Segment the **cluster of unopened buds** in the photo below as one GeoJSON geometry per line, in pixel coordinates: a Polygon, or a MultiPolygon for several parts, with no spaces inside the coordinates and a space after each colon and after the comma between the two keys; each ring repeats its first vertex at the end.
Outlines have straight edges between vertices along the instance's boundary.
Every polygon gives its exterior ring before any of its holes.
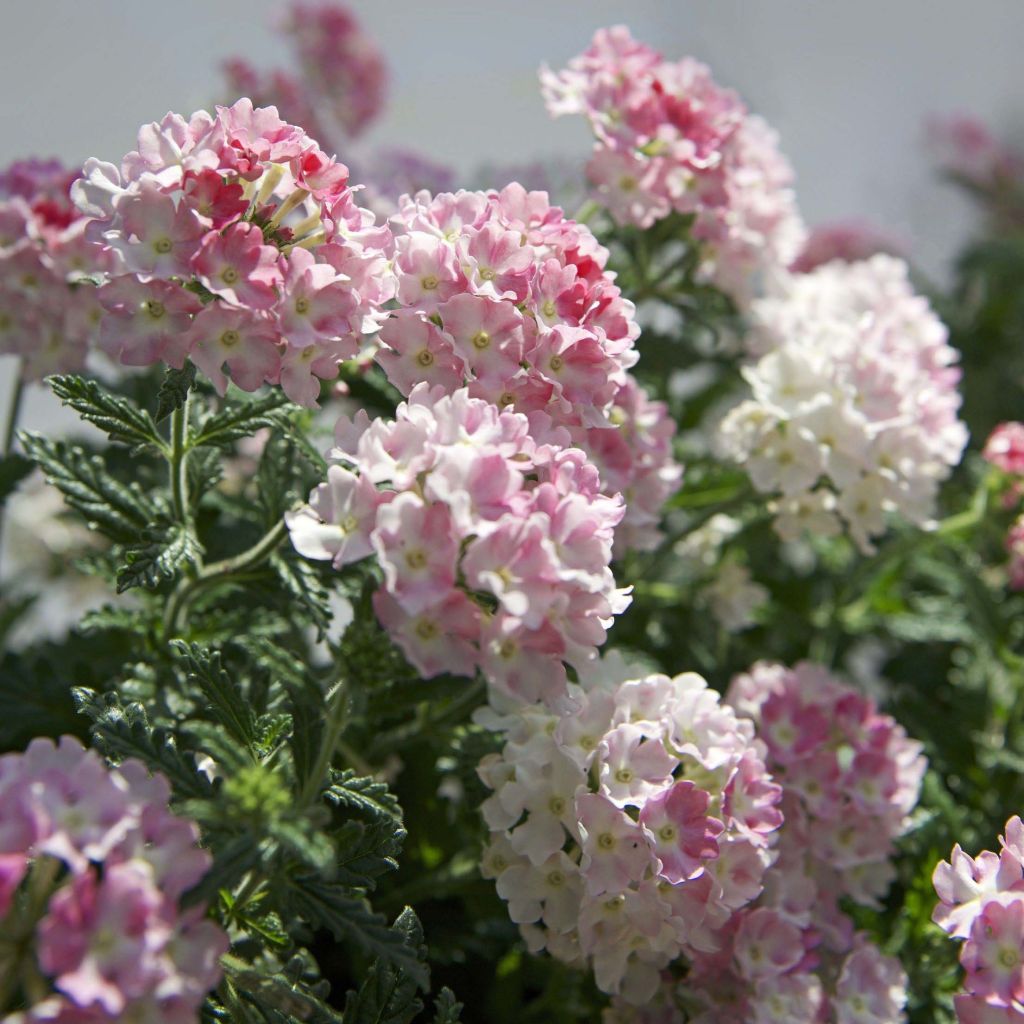
{"type": "Polygon", "coordinates": [[[963,940],[960,961],[965,970],[964,991],[953,999],[958,1017],[962,1024],[1011,1024],[1024,1022],[1024,825],[1018,815],[1006,822],[1000,852],[984,851],[974,859],[955,844],[949,862],[940,862],[932,877],[939,900],[933,915],[934,922],[955,939],[963,940]]]}
{"type": "Polygon", "coordinates": [[[209,855],[198,847],[195,825],[168,812],[169,786],[164,778],[150,775],[139,762],[127,761],[113,770],[69,736],[57,743],[35,739],[24,753],[0,757],[0,992],[6,1000],[21,990],[29,1008],[3,1019],[10,1024],[33,1024],[45,1021],[159,1021],[168,1024],[195,1024],[204,996],[220,979],[219,957],[229,948],[226,934],[204,917],[201,905],[179,911],[179,898],[200,880],[210,865],[209,855]]]}
{"type": "MultiPolygon", "coordinates": [[[[580,672],[594,658],[613,616],[629,605],[628,591],[617,589],[609,567],[614,530],[624,514],[622,498],[603,495],[597,470],[580,449],[535,441],[530,419],[458,390],[449,395],[423,382],[398,409],[395,421],[370,420],[364,411],[339,421],[327,481],[312,493],[310,505],[286,517],[294,546],[304,556],[332,561],[336,568],[376,553],[385,581],[374,597],[377,616],[426,678],[443,672],[473,676],[478,667],[494,686],[521,699],[557,701],[566,691],[566,662],[580,672]]],[[[535,434],[558,435],[546,422],[535,434]]],[[[547,417],[535,412],[533,423],[547,417]]]]}
{"type": "MultiPolygon", "coordinates": [[[[1003,473],[1011,482],[1003,494],[1003,505],[1008,509],[1019,507],[1024,489],[1024,424],[1012,420],[998,425],[987,440],[982,453],[984,458],[1003,473]]],[[[1012,525],[1007,535],[1005,544],[1009,557],[1008,572],[1010,589],[1024,591],[1024,514],[1021,514],[1012,525]]]]}
{"type": "Polygon", "coordinates": [[[719,948],[716,936],[736,911],[758,897],[781,816],[777,806],[781,791],[768,774],[751,723],[740,719],[698,675],[648,675],[610,655],[581,675],[560,712],[536,705],[478,714],[480,722],[505,734],[504,749],[482,761],[477,772],[493,793],[482,809],[492,837],[483,857],[482,873],[492,878],[532,951],[544,950],[569,964],[591,966],[602,991],[621,994],[630,1004],[643,1005],[658,990],[662,970],[679,957],[719,948]]]}
{"type": "Polygon", "coordinates": [[[787,541],[806,533],[830,537],[845,527],[862,551],[872,551],[872,539],[885,531],[887,511],[924,526],[932,513],[938,486],[958,463],[967,439],[966,428],[959,418],[957,352],[948,344],[946,328],[910,285],[906,264],[887,255],[856,263],[830,262],[807,274],[787,275],[772,295],[753,302],[755,362],[743,371],[754,394],[726,415],[718,435],[724,453],[744,465],[758,491],[778,494],[776,529],[787,541]]]}
{"type": "Polygon", "coordinates": [[[606,265],[608,254],[587,227],[569,219],[540,192],[529,192],[515,183],[498,192],[462,192],[432,196],[425,192],[401,199],[399,213],[394,216],[396,295],[400,308],[383,324],[378,360],[392,382],[405,394],[421,380],[450,392],[466,386],[470,395],[525,414],[544,413],[553,426],[567,428],[573,444],[593,454],[605,478],[605,489],[627,496],[627,512],[620,547],[650,547],[656,542],[659,507],[677,486],[681,471],[672,458],[673,423],[662,403],[652,402],[627,371],[638,360],[634,342],[639,333],[633,304],[623,297],[606,265]]]}
{"type": "Polygon", "coordinates": [[[793,173],[777,146],[777,136],[763,120],[750,114],[736,93],[718,86],[706,66],[688,57],[674,63],[632,37],[624,26],[598,30],[589,48],[560,72],[542,70],[542,89],[552,115],[583,114],[588,120],[597,140],[586,172],[598,199],[619,223],[648,227],[674,211],[694,216],[693,235],[705,244],[706,270],[722,288],[740,297],[748,292],[752,275],[788,266],[799,254],[805,234],[791,187],[793,173]]]}
{"type": "Polygon", "coordinates": [[[337,3],[292,1],[280,21],[279,29],[291,45],[299,70],[298,76],[285,70],[260,71],[243,58],[231,59],[225,66],[230,89],[236,95],[246,95],[262,105],[277,105],[285,118],[306,128],[324,143],[341,143],[362,133],[377,116],[383,106],[387,84],[387,70],[383,55],[375,40],[364,32],[350,8],[337,3]]]}
{"type": "Polygon", "coordinates": [[[394,280],[387,272],[388,230],[376,227],[374,215],[356,205],[345,165],[326,155],[302,129],[281,121],[275,108],[254,108],[248,99],[210,114],[201,110],[187,119],[173,113],[141,129],[137,148],[117,167],[91,158],[71,192],[80,209],[92,219],[86,236],[100,241],[113,266],[98,294],[104,309],[99,340],[108,353],[130,366],[166,362],[180,368],[188,357],[223,391],[226,386],[225,365],[237,385],[250,392],[265,383],[280,384],[290,398],[307,406],[316,406],[321,380],[336,377],[339,363],[358,354],[363,332],[376,329],[381,304],[391,298],[394,280]]]}
{"type": "Polygon", "coordinates": [[[21,374],[27,379],[39,379],[51,373],[81,371],[97,336],[101,311],[93,286],[83,283],[83,278],[101,271],[109,264],[101,249],[86,237],[86,220],[71,202],[69,191],[77,174],[54,160],[29,160],[16,162],[0,173],[0,354],[16,355],[22,358],[21,374]]]}

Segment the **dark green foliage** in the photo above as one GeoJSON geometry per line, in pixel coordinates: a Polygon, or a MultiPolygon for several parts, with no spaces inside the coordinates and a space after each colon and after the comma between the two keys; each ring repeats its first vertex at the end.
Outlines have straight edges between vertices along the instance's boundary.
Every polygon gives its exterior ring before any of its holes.
{"type": "Polygon", "coordinates": [[[166,372],[157,394],[157,406],[154,418],[156,423],[160,423],[169,417],[177,410],[183,407],[196,380],[196,368],[191,362],[187,362],[182,369],[169,368],[166,372]]]}

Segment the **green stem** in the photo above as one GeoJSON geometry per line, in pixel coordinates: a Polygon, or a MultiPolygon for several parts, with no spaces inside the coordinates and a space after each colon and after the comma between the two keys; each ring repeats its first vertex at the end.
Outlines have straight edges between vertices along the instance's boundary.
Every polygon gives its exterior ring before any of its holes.
{"type": "Polygon", "coordinates": [[[3,455],[9,455],[13,446],[25,388],[25,383],[22,373],[21,359],[17,359],[15,383],[11,393],[7,414],[3,445],[3,455]]]}
{"type": "Polygon", "coordinates": [[[601,209],[601,205],[596,201],[591,199],[585,201],[571,218],[578,223],[587,224],[601,209]]]}
{"type": "MultiPolygon", "coordinates": [[[[3,439],[3,456],[5,457],[10,454],[14,443],[16,430],[24,393],[25,383],[22,373],[22,367],[20,357],[16,364],[16,374],[14,387],[11,393],[3,439]]],[[[6,500],[0,504],[0,553],[2,553],[5,520],[6,500]]]]}
{"type": "Polygon", "coordinates": [[[187,467],[187,436],[191,393],[188,392],[182,405],[173,411],[171,423],[171,452],[169,461],[170,475],[170,486],[175,517],[186,526],[190,521],[187,467]]]}
{"type": "Polygon", "coordinates": [[[348,693],[345,681],[341,680],[337,683],[327,699],[327,715],[316,762],[305,780],[299,796],[299,803],[303,808],[312,804],[319,798],[323,783],[343,732],[348,693]]]}
{"type": "Polygon", "coordinates": [[[168,639],[174,636],[182,617],[194,599],[204,589],[239,575],[259,565],[267,559],[281,543],[287,534],[287,527],[282,517],[255,545],[238,555],[207,565],[193,578],[184,578],[175,589],[168,600],[164,614],[164,636],[168,639]]]}

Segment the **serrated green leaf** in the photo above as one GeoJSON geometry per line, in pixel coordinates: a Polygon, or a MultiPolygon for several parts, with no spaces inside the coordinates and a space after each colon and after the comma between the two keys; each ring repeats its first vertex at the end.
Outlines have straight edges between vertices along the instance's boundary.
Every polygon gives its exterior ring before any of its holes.
{"type": "Polygon", "coordinates": [[[204,420],[189,441],[192,447],[212,446],[217,447],[227,447],[236,441],[254,434],[264,428],[281,429],[287,426],[290,414],[296,407],[289,402],[282,392],[276,390],[263,397],[253,400],[245,400],[234,398],[226,408],[204,420]]]}
{"type": "Polygon", "coordinates": [[[157,409],[154,417],[156,423],[160,423],[185,404],[189,392],[194,384],[196,375],[196,367],[190,362],[186,362],[182,369],[168,368],[158,391],[157,409]]]}
{"type": "Polygon", "coordinates": [[[214,859],[210,869],[198,883],[184,894],[181,901],[183,907],[211,902],[221,889],[232,889],[240,883],[246,874],[261,863],[263,852],[257,841],[251,835],[243,834],[231,838],[214,852],[214,859]]]}
{"type": "MultiPolygon", "coordinates": [[[[344,1024],[408,1024],[424,1006],[417,996],[417,981],[413,974],[399,965],[382,957],[375,961],[358,992],[348,992],[343,1019],[344,1024]]],[[[391,934],[401,941],[403,947],[416,955],[418,965],[426,975],[426,966],[418,961],[424,955],[422,930],[412,908],[405,908],[391,930],[391,934]]]]}
{"type": "Polygon", "coordinates": [[[296,818],[277,818],[267,823],[267,832],[286,851],[298,859],[307,867],[321,873],[329,873],[336,860],[335,848],[328,836],[318,831],[307,820],[296,818]]]}
{"type": "Polygon", "coordinates": [[[397,860],[406,836],[405,830],[392,821],[384,820],[370,824],[350,819],[335,834],[336,855],[333,864],[335,880],[345,886],[373,889],[379,876],[387,872],[397,870],[399,865],[397,860]]]}
{"type": "Polygon", "coordinates": [[[55,395],[66,405],[70,406],[84,419],[92,423],[105,432],[110,440],[134,447],[150,447],[160,450],[166,447],[149,413],[138,408],[126,398],[117,395],[93,381],[74,375],[56,375],[48,378],[48,382],[55,395]]]}
{"type": "Polygon", "coordinates": [[[39,671],[37,666],[20,654],[8,654],[0,664],[0,752],[20,750],[33,738],[39,736],[57,737],[65,733],[84,733],[77,716],[68,678],[39,671]]]}
{"type": "Polygon", "coordinates": [[[4,502],[16,489],[19,483],[33,471],[35,465],[33,461],[18,453],[11,452],[0,458],[0,503],[4,502]]]}
{"type": "Polygon", "coordinates": [[[251,750],[257,743],[256,716],[239,688],[222,666],[220,653],[195,644],[189,644],[182,641],[172,641],[172,647],[186,660],[189,680],[197,684],[209,702],[216,718],[236,740],[251,750]]]}
{"type": "Polygon", "coordinates": [[[48,481],[63,493],[69,505],[77,511],[95,528],[117,542],[128,544],[136,543],[140,535],[158,516],[158,510],[153,501],[135,484],[124,485],[113,478],[99,457],[89,455],[79,447],[58,441],[51,441],[33,432],[23,431],[19,433],[20,442],[29,456],[41,467],[48,481]]]}
{"type": "Polygon", "coordinates": [[[153,590],[164,581],[175,577],[187,565],[198,565],[203,550],[191,526],[176,522],[165,521],[146,528],[139,543],[126,548],[124,555],[125,561],[117,572],[116,587],[118,593],[140,586],[153,590]]]}
{"type": "Polygon", "coordinates": [[[88,688],[76,687],[70,691],[76,708],[91,720],[91,730],[96,744],[113,760],[136,757],[153,770],[163,773],[168,779],[177,797],[207,799],[214,790],[209,778],[197,768],[192,755],[179,752],[167,730],[151,728],[142,705],[133,702],[123,706],[114,694],[100,695],[88,688]]]}
{"type": "Polygon", "coordinates": [[[332,771],[330,784],[324,791],[323,796],[331,804],[355,810],[372,821],[386,820],[392,823],[400,824],[402,820],[402,810],[397,800],[385,783],[367,776],[358,776],[351,768],[340,771],[332,771]]]}
{"type": "Polygon", "coordinates": [[[453,992],[448,987],[443,987],[439,993],[435,1002],[435,1012],[433,1024],[458,1024],[461,1020],[461,1012],[463,1008],[463,1004],[457,1001],[453,992]]]}
{"type": "Polygon", "coordinates": [[[326,881],[315,875],[303,875],[290,879],[286,899],[292,911],[313,927],[328,929],[337,941],[348,941],[411,981],[413,987],[426,988],[429,982],[428,971],[421,958],[419,944],[411,945],[407,928],[397,926],[389,927],[384,916],[372,910],[366,902],[338,884],[326,881]]]}
{"type": "Polygon", "coordinates": [[[269,562],[286,593],[299,604],[317,630],[318,640],[324,636],[330,624],[333,615],[330,603],[330,593],[320,580],[316,569],[313,564],[295,555],[293,550],[275,552],[270,558],[269,562]]]}

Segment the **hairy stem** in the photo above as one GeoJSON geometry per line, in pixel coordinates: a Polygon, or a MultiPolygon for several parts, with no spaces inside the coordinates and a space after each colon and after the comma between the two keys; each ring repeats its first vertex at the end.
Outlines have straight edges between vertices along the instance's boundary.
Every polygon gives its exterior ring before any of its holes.
{"type": "Polygon", "coordinates": [[[168,600],[164,614],[164,636],[168,639],[174,636],[187,609],[198,594],[209,587],[236,577],[262,564],[282,542],[288,531],[282,518],[254,545],[238,555],[207,565],[193,578],[184,578],[175,589],[168,600]]]}
{"type": "Polygon", "coordinates": [[[169,460],[170,484],[174,514],[180,522],[187,525],[190,520],[187,467],[187,435],[190,405],[190,393],[187,393],[183,404],[172,412],[171,427],[171,452],[169,460]]]}
{"type": "Polygon", "coordinates": [[[327,714],[318,755],[312,769],[303,784],[299,798],[300,806],[308,806],[317,800],[330,765],[339,743],[343,729],[348,700],[347,686],[343,678],[335,686],[327,697],[327,714]]]}

